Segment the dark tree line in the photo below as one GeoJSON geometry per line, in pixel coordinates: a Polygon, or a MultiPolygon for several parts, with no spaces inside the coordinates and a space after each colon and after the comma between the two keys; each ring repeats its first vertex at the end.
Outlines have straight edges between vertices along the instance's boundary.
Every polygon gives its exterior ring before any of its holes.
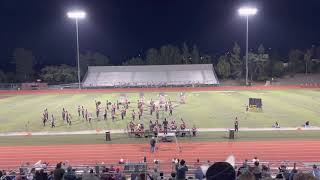
{"type": "MultiPolygon", "coordinates": [[[[196,45],[190,47],[184,42],[181,47],[168,44],[158,48],[151,48],[147,50],[141,55],[125,60],[121,65],[155,65],[178,64],[213,64],[219,77],[223,79],[243,79],[245,75],[245,56],[244,52],[238,44],[234,43],[233,47],[226,53],[214,58],[207,54],[202,54],[196,45]]],[[[249,69],[249,79],[253,81],[263,81],[273,77],[280,77],[286,74],[293,75],[297,73],[303,73],[307,74],[320,72],[320,47],[313,47],[306,49],[293,49],[289,51],[287,56],[281,57],[277,51],[266,49],[262,44],[249,52],[248,71],[249,69]]],[[[4,71],[0,69],[0,83],[13,82],[31,82],[39,79],[49,83],[69,83],[76,82],[77,78],[77,67],[63,64],[59,65],[54,65],[40,66],[36,56],[29,50],[22,48],[18,48],[13,51],[10,63],[14,66],[15,72],[10,72],[4,71]]],[[[80,54],[80,63],[81,77],[84,78],[88,66],[103,66],[112,65],[109,57],[99,52],[86,52],[80,54]]]]}
{"type": "MultiPolygon", "coordinates": [[[[307,49],[296,49],[290,50],[287,57],[282,57],[275,51],[269,50],[267,51],[262,43],[260,46],[253,50],[249,52],[248,57],[248,63],[249,79],[253,81],[263,81],[273,77],[280,77],[286,74],[293,75],[297,73],[320,73],[320,47],[314,47],[307,49]]],[[[245,77],[245,56],[244,52],[241,57],[241,50],[239,45],[235,43],[232,49],[231,53],[227,53],[219,57],[217,64],[215,68],[219,77],[225,79],[240,79],[245,77]]]]}
{"type": "Polygon", "coordinates": [[[159,48],[160,49],[152,48],[148,49],[145,54],[146,55],[142,56],[133,57],[123,62],[123,65],[158,65],[179,64],[207,64],[207,63],[211,64],[212,62],[211,56],[205,54],[201,55],[197,46],[195,45],[194,44],[192,48],[189,48],[187,44],[185,43],[184,42],[181,48],[173,45],[165,45],[159,48]]]}

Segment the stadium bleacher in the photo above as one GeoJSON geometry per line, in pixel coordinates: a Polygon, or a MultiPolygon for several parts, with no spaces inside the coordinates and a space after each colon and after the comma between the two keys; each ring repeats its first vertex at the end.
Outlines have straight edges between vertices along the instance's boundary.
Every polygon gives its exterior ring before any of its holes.
{"type": "Polygon", "coordinates": [[[213,65],[211,64],[192,64],[188,65],[156,65],[134,66],[89,66],[87,73],[83,81],[83,87],[140,87],[153,86],[157,87],[164,86],[173,86],[196,85],[218,85],[219,82],[214,72],[213,65]]]}

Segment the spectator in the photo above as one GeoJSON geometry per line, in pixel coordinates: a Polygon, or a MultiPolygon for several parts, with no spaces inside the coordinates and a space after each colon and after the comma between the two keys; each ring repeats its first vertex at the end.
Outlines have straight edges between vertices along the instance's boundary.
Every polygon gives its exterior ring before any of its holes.
{"type": "Polygon", "coordinates": [[[294,180],[316,180],[316,179],[312,174],[304,173],[297,173],[294,178],[294,180]]]}
{"type": "Polygon", "coordinates": [[[115,178],[117,180],[121,180],[123,176],[121,173],[119,168],[116,169],[115,178]]]}
{"type": "Polygon", "coordinates": [[[197,166],[195,172],[195,178],[199,180],[202,180],[204,177],[204,175],[200,166],[197,166]]]}
{"type": "Polygon", "coordinates": [[[76,176],[75,172],[73,171],[71,166],[70,165],[67,169],[67,171],[64,175],[64,180],[76,180],[77,177],[76,176]]]}
{"type": "Polygon", "coordinates": [[[186,178],[186,173],[188,170],[188,168],[185,164],[185,160],[182,159],[179,164],[176,164],[176,180],[185,180],[186,178]]]}
{"type": "Polygon", "coordinates": [[[90,171],[90,169],[88,165],[84,170],[84,173],[89,173],[90,171]]]}
{"type": "Polygon", "coordinates": [[[100,179],[96,176],[95,175],[93,169],[90,169],[90,173],[89,174],[85,174],[82,179],[83,180],[98,180],[100,179]]]}
{"type": "Polygon", "coordinates": [[[16,176],[14,180],[22,180],[22,177],[24,179],[22,174],[16,174],[16,176]]]}
{"type": "Polygon", "coordinates": [[[98,174],[100,173],[100,167],[96,162],[95,169],[95,173],[98,174]]]}
{"type": "Polygon", "coordinates": [[[312,173],[316,180],[320,180],[320,172],[319,167],[318,169],[316,165],[313,165],[313,169],[312,173]]]}
{"type": "Polygon", "coordinates": [[[159,169],[160,167],[160,165],[159,160],[154,160],[154,164],[153,169],[159,169]]]}
{"type": "Polygon", "coordinates": [[[102,173],[100,177],[101,180],[108,180],[110,177],[109,170],[110,169],[106,168],[102,170],[102,173]]]}
{"type": "Polygon", "coordinates": [[[155,168],[153,173],[152,174],[152,178],[153,180],[157,180],[159,176],[159,174],[156,168],[155,168]]]}
{"type": "Polygon", "coordinates": [[[49,175],[48,176],[48,180],[53,180],[53,171],[50,171],[49,175]]]}
{"type": "Polygon", "coordinates": [[[113,165],[111,165],[109,171],[114,172],[116,171],[113,165]]]}
{"type": "Polygon", "coordinates": [[[237,176],[240,176],[241,174],[246,172],[249,171],[248,160],[245,160],[242,165],[242,166],[239,167],[237,174],[237,176]]]}
{"type": "Polygon", "coordinates": [[[289,173],[286,166],[285,165],[281,165],[279,168],[279,172],[276,176],[276,178],[282,178],[289,179],[289,173]]]}
{"type": "Polygon", "coordinates": [[[249,172],[244,172],[246,173],[242,173],[238,178],[238,180],[255,180],[256,179],[254,175],[253,174],[249,172]]]}
{"type": "Polygon", "coordinates": [[[254,164],[257,160],[259,163],[259,159],[256,157],[254,157],[252,161],[254,164]]]}
{"type": "Polygon", "coordinates": [[[260,179],[263,180],[276,180],[271,177],[267,177],[265,178],[260,179]]]}
{"type": "Polygon", "coordinates": [[[194,166],[196,167],[200,167],[202,164],[200,162],[199,157],[196,161],[196,162],[194,166]]]}
{"type": "Polygon", "coordinates": [[[119,161],[119,164],[124,164],[124,159],[122,157],[119,161]]]}
{"type": "Polygon", "coordinates": [[[294,163],[294,167],[293,168],[289,174],[289,180],[293,180],[294,177],[298,172],[296,168],[296,163],[294,163]]]}
{"type": "Polygon", "coordinates": [[[63,176],[65,172],[65,170],[61,168],[61,162],[57,164],[56,167],[56,168],[53,173],[54,180],[62,180],[63,176]]]}
{"type": "Polygon", "coordinates": [[[139,175],[138,180],[147,180],[146,173],[141,172],[139,175]]]}
{"type": "Polygon", "coordinates": [[[254,164],[254,168],[253,166],[252,172],[255,177],[256,180],[258,180],[262,178],[260,164],[259,166],[259,161],[255,161],[254,164]]]}
{"type": "Polygon", "coordinates": [[[164,179],[164,174],[165,173],[161,172],[160,172],[159,176],[160,174],[160,179],[164,179]]]}
{"type": "Polygon", "coordinates": [[[26,177],[27,180],[33,180],[34,179],[34,175],[32,173],[28,173],[26,177]]]}
{"type": "Polygon", "coordinates": [[[39,173],[39,171],[36,172],[35,177],[36,180],[48,180],[48,175],[45,171],[44,173],[44,169],[41,169],[39,173]]]}
{"type": "Polygon", "coordinates": [[[171,179],[174,180],[176,178],[176,174],[177,173],[173,172],[171,174],[171,179]]]}
{"type": "Polygon", "coordinates": [[[67,166],[65,162],[63,162],[61,166],[61,168],[65,170],[66,171],[67,170],[67,166]]]}
{"type": "Polygon", "coordinates": [[[262,167],[261,174],[262,178],[270,178],[271,176],[270,168],[264,165],[262,165],[262,167]]]}
{"type": "Polygon", "coordinates": [[[131,180],[138,180],[139,176],[139,171],[137,167],[135,167],[135,169],[133,173],[131,173],[131,180]]]}

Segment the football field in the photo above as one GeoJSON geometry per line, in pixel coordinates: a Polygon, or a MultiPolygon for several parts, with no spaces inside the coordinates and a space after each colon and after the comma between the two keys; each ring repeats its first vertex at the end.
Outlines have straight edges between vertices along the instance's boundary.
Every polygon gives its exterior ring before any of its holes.
{"type": "MultiPolygon", "coordinates": [[[[33,94],[22,94],[16,95],[0,94],[0,132],[13,132],[30,131],[34,132],[43,131],[72,131],[85,130],[108,129],[125,129],[128,123],[132,118],[132,110],[138,113],[137,102],[143,94],[145,104],[144,109],[144,113],[141,119],[148,128],[149,120],[155,120],[155,114],[150,115],[148,105],[152,98],[155,102],[159,101],[159,92],[113,93],[102,92],[100,93],[81,93],[67,94],[63,93],[33,94]],[[120,112],[116,111],[116,118],[115,122],[111,122],[111,114],[109,111],[107,121],[103,120],[103,114],[107,100],[112,103],[121,102],[126,96],[130,103],[127,115],[124,120],[121,120],[120,112]],[[47,107],[50,117],[52,113],[56,119],[56,127],[52,128],[48,125],[44,128],[41,119],[43,111],[47,107]],[[83,106],[94,116],[92,123],[86,122],[84,118],[78,116],[77,109],[78,105],[83,106]],[[62,119],[62,108],[64,108],[72,114],[72,125],[70,126],[64,123],[62,119]],[[101,110],[100,117],[96,119],[95,106],[95,100],[101,102],[100,106],[101,110]]],[[[296,89],[294,90],[249,90],[227,91],[190,91],[186,92],[186,104],[180,104],[180,92],[162,92],[167,101],[170,99],[173,105],[173,115],[170,117],[168,112],[160,109],[160,121],[166,117],[169,121],[174,120],[179,123],[182,117],[189,128],[194,125],[198,128],[225,128],[232,127],[236,116],[240,122],[240,127],[256,128],[271,127],[277,120],[282,127],[299,127],[306,121],[310,121],[312,126],[320,126],[320,91],[315,89],[296,89]],[[262,99],[263,108],[262,112],[246,112],[246,106],[250,97],[262,99]]],[[[136,122],[138,118],[136,114],[136,122]]]]}

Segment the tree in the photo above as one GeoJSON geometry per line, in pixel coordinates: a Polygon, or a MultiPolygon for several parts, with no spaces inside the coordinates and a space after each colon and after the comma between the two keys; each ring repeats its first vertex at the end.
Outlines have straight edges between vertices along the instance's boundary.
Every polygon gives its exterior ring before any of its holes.
{"type": "Polygon", "coordinates": [[[248,58],[250,63],[250,68],[251,74],[250,72],[251,78],[251,80],[255,79],[260,80],[266,80],[268,75],[266,71],[267,71],[269,60],[269,54],[267,54],[266,55],[264,46],[261,44],[258,49],[258,51],[257,53],[251,52],[248,54],[248,58]]]}
{"type": "Polygon", "coordinates": [[[231,71],[231,73],[234,78],[238,78],[241,77],[242,73],[242,62],[240,56],[241,50],[239,45],[235,42],[233,47],[230,59],[231,71]]]}
{"type": "Polygon", "coordinates": [[[7,81],[6,75],[1,69],[0,71],[0,82],[3,83],[7,81]]]}
{"type": "Polygon", "coordinates": [[[164,45],[166,46],[162,46],[160,49],[161,64],[180,64],[181,62],[181,56],[179,48],[175,46],[171,45],[164,45]]]}
{"type": "Polygon", "coordinates": [[[312,53],[313,55],[312,49],[308,49],[304,54],[303,61],[304,59],[305,65],[305,74],[309,73],[308,72],[309,69],[309,72],[312,68],[311,65],[311,61],[312,53]]]}
{"type": "Polygon", "coordinates": [[[191,58],[192,64],[199,64],[200,62],[199,50],[198,49],[196,45],[193,45],[192,52],[191,51],[191,56],[192,60],[191,58]]]}
{"type": "Polygon", "coordinates": [[[134,57],[124,62],[122,65],[144,65],[145,64],[142,58],[138,57],[134,57]]]}
{"type": "Polygon", "coordinates": [[[17,82],[16,77],[16,76],[13,72],[9,72],[7,73],[6,74],[6,81],[12,83],[13,83],[17,82]]]}
{"type": "Polygon", "coordinates": [[[304,69],[303,56],[303,52],[297,49],[296,49],[289,51],[289,67],[291,72],[293,73],[302,72],[305,68],[304,69]]]}
{"type": "Polygon", "coordinates": [[[189,49],[186,43],[184,42],[182,46],[182,50],[181,59],[182,57],[183,64],[189,64],[191,59],[191,55],[189,51],[189,49]]]}
{"type": "Polygon", "coordinates": [[[212,64],[212,57],[209,55],[203,55],[202,57],[201,55],[200,62],[202,64],[212,64]]]}
{"type": "MultiPolygon", "coordinates": [[[[268,75],[272,77],[272,76],[276,76],[274,74],[273,68],[274,69],[276,63],[280,62],[282,64],[283,70],[285,69],[283,65],[283,64],[280,54],[279,56],[279,52],[276,50],[272,50],[270,54],[269,62],[268,65],[267,69],[268,75]]],[[[283,74],[282,72],[281,75],[283,74]]]]}
{"type": "Polygon", "coordinates": [[[314,49],[314,54],[312,62],[314,62],[313,67],[314,70],[318,72],[320,72],[320,46],[316,47],[314,49]]]}
{"type": "Polygon", "coordinates": [[[161,63],[160,55],[157,49],[151,48],[152,49],[148,49],[146,55],[146,64],[151,65],[157,65],[161,63]]]}
{"type": "Polygon", "coordinates": [[[264,44],[260,44],[258,48],[258,54],[261,54],[259,55],[264,54],[265,54],[265,49],[263,45],[264,44]]]}
{"type": "Polygon", "coordinates": [[[60,65],[58,66],[47,66],[41,69],[41,72],[40,77],[41,77],[43,81],[50,83],[56,84],[57,83],[71,83],[76,82],[77,78],[77,68],[66,65],[60,65]]]}
{"type": "Polygon", "coordinates": [[[17,80],[24,81],[31,80],[32,77],[34,72],[33,69],[33,67],[35,63],[35,57],[31,51],[23,48],[18,48],[14,50],[12,63],[16,64],[15,65],[16,74],[17,80]]]}
{"type": "Polygon", "coordinates": [[[110,59],[106,56],[101,53],[97,52],[91,52],[89,51],[84,54],[80,54],[80,62],[81,76],[83,77],[87,71],[88,66],[104,66],[109,65],[110,61],[110,59]]]}
{"type": "Polygon", "coordinates": [[[319,59],[320,61],[320,46],[316,47],[314,51],[316,52],[314,54],[316,55],[314,55],[316,59],[319,59]]]}
{"type": "Polygon", "coordinates": [[[224,55],[222,56],[220,56],[218,61],[217,68],[217,72],[221,77],[225,79],[229,77],[231,73],[231,70],[230,65],[228,61],[228,57],[224,55]]]}
{"type": "Polygon", "coordinates": [[[272,76],[279,77],[281,77],[283,75],[284,71],[284,69],[283,62],[279,61],[277,62],[275,62],[272,67],[272,76]]]}

